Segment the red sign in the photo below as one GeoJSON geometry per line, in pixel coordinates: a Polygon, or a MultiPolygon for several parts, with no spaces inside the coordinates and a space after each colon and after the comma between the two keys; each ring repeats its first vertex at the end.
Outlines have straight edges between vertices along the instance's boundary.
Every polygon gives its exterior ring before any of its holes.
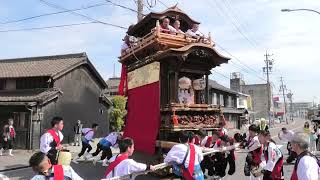
{"type": "Polygon", "coordinates": [[[273,97],[273,101],[277,102],[278,100],[279,102],[279,97],[273,97]]]}

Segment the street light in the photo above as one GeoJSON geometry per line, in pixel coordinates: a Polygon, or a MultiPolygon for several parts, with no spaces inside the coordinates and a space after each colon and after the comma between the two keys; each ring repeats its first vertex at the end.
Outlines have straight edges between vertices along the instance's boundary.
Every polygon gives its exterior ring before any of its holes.
{"type": "Polygon", "coordinates": [[[286,12],[297,11],[309,11],[317,13],[320,15],[320,12],[312,9],[281,9],[282,12],[286,12]]]}

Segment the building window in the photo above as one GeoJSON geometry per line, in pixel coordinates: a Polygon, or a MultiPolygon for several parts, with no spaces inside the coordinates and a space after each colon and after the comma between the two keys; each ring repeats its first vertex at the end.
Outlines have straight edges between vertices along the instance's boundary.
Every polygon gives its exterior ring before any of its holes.
{"type": "Polygon", "coordinates": [[[6,87],[6,80],[4,79],[0,79],[0,90],[4,90],[6,87]]]}
{"type": "Polygon", "coordinates": [[[217,105],[218,104],[217,101],[217,94],[215,93],[213,93],[212,99],[212,103],[213,105],[217,105]]]}
{"type": "Polygon", "coordinates": [[[48,81],[47,83],[48,78],[41,77],[39,78],[22,78],[16,79],[16,89],[27,89],[44,88],[48,88],[48,81]]]}
{"type": "Polygon", "coordinates": [[[244,101],[243,97],[240,97],[239,100],[239,106],[244,106],[244,101]]]}
{"type": "Polygon", "coordinates": [[[227,107],[233,107],[232,102],[232,97],[230,96],[228,96],[228,102],[227,107]]]}
{"type": "Polygon", "coordinates": [[[223,106],[224,106],[225,102],[224,104],[224,98],[222,94],[220,94],[220,105],[223,106]]]}

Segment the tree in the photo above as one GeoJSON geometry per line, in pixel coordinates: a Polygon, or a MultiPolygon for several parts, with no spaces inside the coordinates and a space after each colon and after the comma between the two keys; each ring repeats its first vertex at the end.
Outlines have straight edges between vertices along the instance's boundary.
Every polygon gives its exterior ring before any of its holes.
{"type": "Polygon", "coordinates": [[[124,117],[126,116],[127,112],[125,108],[126,108],[126,98],[123,96],[114,96],[112,99],[113,107],[111,111],[110,112],[111,121],[110,125],[117,131],[120,131],[124,125],[124,117]]]}

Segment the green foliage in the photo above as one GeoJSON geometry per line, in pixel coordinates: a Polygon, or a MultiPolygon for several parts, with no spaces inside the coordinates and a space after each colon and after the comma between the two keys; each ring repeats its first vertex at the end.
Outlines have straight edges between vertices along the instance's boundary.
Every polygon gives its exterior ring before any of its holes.
{"type": "Polygon", "coordinates": [[[113,108],[110,113],[111,121],[110,125],[117,131],[120,131],[124,125],[124,117],[126,116],[127,112],[125,108],[126,104],[126,98],[123,96],[114,96],[112,100],[113,106],[113,108]]]}

